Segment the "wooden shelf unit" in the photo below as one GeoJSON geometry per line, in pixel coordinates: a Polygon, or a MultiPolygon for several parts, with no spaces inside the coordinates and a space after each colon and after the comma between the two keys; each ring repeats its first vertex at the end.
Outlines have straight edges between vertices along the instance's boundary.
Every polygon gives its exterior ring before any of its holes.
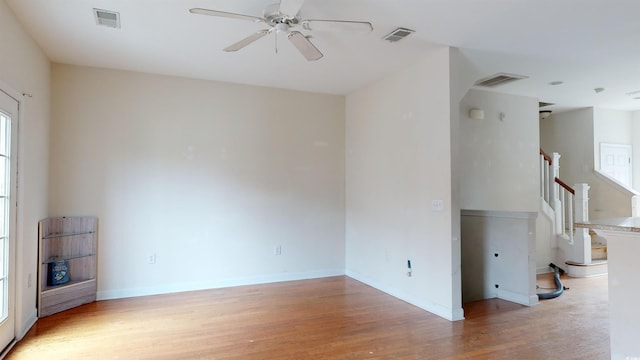
{"type": "Polygon", "coordinates": [[[83,216],[73,217],[55,217],[45,219],[39,222],[39,260],[38,283],[38,317],[43,317],[81,305],[95,301],[97,292],[97,257],[98,245],[97,241],[98,221],[97,217],[83,216]],[[55,285],[48,285],[48,278],[49,264],[61,260],[66,260],[68,264],[69,281],[63,284],[55,285]]]}

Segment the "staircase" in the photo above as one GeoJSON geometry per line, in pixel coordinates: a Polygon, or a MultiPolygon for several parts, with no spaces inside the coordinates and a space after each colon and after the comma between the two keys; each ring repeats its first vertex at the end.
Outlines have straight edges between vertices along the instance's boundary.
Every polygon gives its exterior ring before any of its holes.
{"type": "Polygon", "coordinates": [[[607,250],[606,240],[600,237],[594,232],[590,230],[589,234],[591,238],[591,263],[587,264],[576,263],[571,261],[566,262],[569,271],[569,275],[573,277],[589,277],[602,275],[608,273],[607,250]]]}
{"type": "Polygon", "coordinates": [[[592,237],[591,250],[592,257],[592,261],[601,260],[607,260],[607,247],[605,243],[598,242],[594,239],[597,235],[593,232],[590,231],[590,236],[592,237]]]}
{"type": "Polygon", "coordinates": [[[607,274],[606,240],[598,237],[595,233],[590,233],[588,229],[574,227],[576,223],[589,222],[588,209],[588,196],[589,184],[576,184],[572,187],[561,180],[559,176],[559,162],[560,156],[557,152],[549,156],[541,148],[540,153],[541,198],[543,202],[543,212],[549,217],[552,222],[558,245],[557,249],[556,260],[560,266],[565,268],[569,276],[577,277],[588,277],[607,274]]]}

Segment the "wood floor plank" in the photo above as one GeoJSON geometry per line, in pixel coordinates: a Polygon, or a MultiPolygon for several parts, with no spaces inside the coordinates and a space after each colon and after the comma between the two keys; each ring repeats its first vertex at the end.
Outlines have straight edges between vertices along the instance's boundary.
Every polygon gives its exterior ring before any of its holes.
{"type": "MultiPolygon", "coordinates": [[[[465,321],[450,322],[347,277],[340,277],[250,286],[96,302],[41,319],[8,355],[7,360],[57,359],[351,359],[609,359],[607,276],[587,279],[562,279],[569,289],[559,298],[545,301],[533,308],[495,299],[465,304],[465,321]]],[[[542,286],[553,286],[551,276],[540,276],[537,282],[542,286]]]]}

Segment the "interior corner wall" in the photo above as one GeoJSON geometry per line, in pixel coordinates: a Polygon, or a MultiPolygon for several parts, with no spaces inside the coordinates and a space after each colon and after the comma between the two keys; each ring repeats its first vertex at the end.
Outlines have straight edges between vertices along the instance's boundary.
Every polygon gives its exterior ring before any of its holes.
{"type": "Polygon", "coordinates": [[[560,167],[560,177],[563,181],[571,186],[578,183],[586,183],[590,186],[589,195],[589,218],[592,220],[596,219],[622,217],[631,216],[631,205],[628,196],[614,189],[602,179],[596,176],[594,172],[595,166],[596,130],[594,124],[595,111],[592,107],[553,114],[540,122],[541,144],[543,150],[549,154],[557,151],[561,156],[559,163],[560,167]]]}
{"type": "Polygon", "coordinates": [[[540,197],[538,99],[473,89],[460,102],[460,133],[459,137],[460,157],[460,202],[463,216],[462,229],[462,282],[464,302],[495,296],[528,305],[538,303],[535,295],[536,247],[538,242],[544,242],[550,248],[550,238],[542,233],[539,240],[536,231],[537,216],[540,209],[540,197]],[[469,114],[472,109],[482,110],[485,114],[483,119],[472,119],[469,114]],[[500,287],[499,291],[487,292],[473,290],[475,286],[486,289],[495,287],[497,283],[500,287]]]}
{"type": "Polygon", "coordinates": [[[594,108],[581,109],[553,114],[545,119],[540,120],[541,147],[549,156],[554,152],[560,153],[560,178],[570,185],[586,181],[594,168],[594,125],[593,121],[594,113],[594,108]]]}
{"type": "Polygon", "coordinates": [[[347,96],[347,125],[346,129],[347,157],[346,180],[347,184],[347,225],[346,238],[348,275],[438,315],[453,320],[462,315],[453,300],[451,226],[451,188],[449,64],[449,47],[435,47],[414,63],[371,85],[347,96]],[[432,211],[432,200],[443,200],[443,211],[432,211]],[[413,267],[408,277],[408,259],[413,267]]]}
{"type": "Polygon", "coordinates": [[[36,320],[36,295],[37,253],[38,221],[47,216],[48,159],[50,98],[50,62],[37,44],[22,27],[4,0],[0,0],[0,44],[2,44],[2,56],[0,56],[0,88],[7,87],[18,95],[23,92],[31,94],[33,97],[22,97],[20,105],[21,113],[19,127],[18,152],[18,194],[16,284],[16,336],[20,339],[36,320]],[[32,279],[30,287],[28,279],[32,279]]]}
{"type": "Polygon", "coordinates": [[[452,256],[452,287],[453,307],[459,309],[456,319],[464,319],[464,314],[462,308],[462,246],[461,242],[462,236],[461,185],[461,152],[460,135],[461,113],[460,105],[469,90],[477,80],[483,76],[467,55],[457,48],[449,48],[450,66],[449,72],[450,82],[450,127],[451,149],[451,230],[452,256]]]}
{"type": "Polygon", "coordinates": [[[189,290],[339,275],[345,274],[344,156],[345,98],[341,96],[299,92],[131,72],[55,64],[52,68],[52,112],[49,208],[50,215],[96,215],[99,219],[98,299],[105,299],[189,290]],[[155,257],[155,264],[148,264],[149,257],[155,257]]]}
{"type": "Polygon", "coordinates": [[[460,137],[461,165],[460,189],[462,210],[531,211],[538,212],[540,183],[539,166],[539,142],[538,103],[536,98],[503,94],[478,90],[470,90],[461,103],[460,137]],[[471,109],[480,109],[484,111],[484,119],[480,120],[471,119],[468,114],[471,109]]]}

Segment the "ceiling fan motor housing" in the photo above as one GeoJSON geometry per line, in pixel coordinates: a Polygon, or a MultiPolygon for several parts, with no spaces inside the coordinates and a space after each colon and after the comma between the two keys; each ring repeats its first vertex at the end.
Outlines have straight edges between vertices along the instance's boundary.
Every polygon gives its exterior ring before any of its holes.
{"type": "Polygon", "coordinates": [[[301,16],[299,12],[292,17],[289,16],[280,12],[280,4],[273,4],[266,7],[264,11],[264,18],[266,23],[277,28],[278,28],[278,24],[283,24],[287,25],[287,28],[299,24],[301,16]]]}

